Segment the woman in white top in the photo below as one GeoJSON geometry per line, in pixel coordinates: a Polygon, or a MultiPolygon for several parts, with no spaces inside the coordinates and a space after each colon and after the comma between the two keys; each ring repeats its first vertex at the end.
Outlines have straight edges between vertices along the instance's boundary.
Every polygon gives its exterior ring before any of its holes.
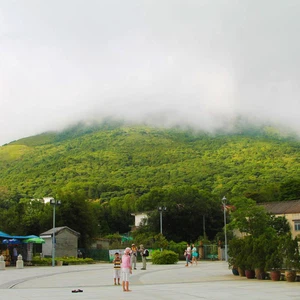
{"type": "Polygon", "coordinates": [[[186,263],[186,265],[184,266],[188,267],[188,264],[191,263],[191,248],[189,244],[187,244],[187,247],[185,251],[186,263]]]}

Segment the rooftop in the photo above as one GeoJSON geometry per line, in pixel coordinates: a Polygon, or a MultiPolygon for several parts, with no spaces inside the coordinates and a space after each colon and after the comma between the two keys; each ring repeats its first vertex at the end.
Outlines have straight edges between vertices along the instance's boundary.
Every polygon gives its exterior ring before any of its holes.
{"type": "Polygon", "coordinates": [[[290,201],[283,201],[271,202],[261,203],[260,205],[264,206],[268,212],[276,215],[277,214],[285,214],[300,213],[300,200],[294,200],[290,201]]]}

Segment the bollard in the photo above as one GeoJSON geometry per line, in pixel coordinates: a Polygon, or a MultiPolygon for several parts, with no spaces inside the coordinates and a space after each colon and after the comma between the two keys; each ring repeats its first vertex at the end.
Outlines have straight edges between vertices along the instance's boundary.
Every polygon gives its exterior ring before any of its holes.
{"type": "Polygon", "coordinates": [[[24,268],[24,264],[22,259],[22,255],[20,253],[18,256],[18,259],[16,263],[16,268],[19,269],[23,269],[24,268]]]}
{"type": "Polygon", "coordinates": [[[0,270],[5,270],[5,264],[4,257],[2,254],[0,257],[0,270]]]}

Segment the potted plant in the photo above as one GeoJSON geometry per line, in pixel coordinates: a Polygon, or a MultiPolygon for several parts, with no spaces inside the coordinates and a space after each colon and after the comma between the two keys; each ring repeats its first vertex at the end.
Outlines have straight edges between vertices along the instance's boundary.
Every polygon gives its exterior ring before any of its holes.
{"type": "Polygon", "coordinates": [[[239,274],[237,265],[236,260],[236,258],[234,257],[228,257],[229,268],[231,268],[233,275],[234,275],[238,276],[239,274]]]}
{"type": "Polygon", "coordinates": [[[246,278],[251,279],[255,278],[255,273],[254,269],[255,257],[253,256],[253,252],[254,240],[252,236],[247,236],[243,239],[244,241],[242,251],[241,260],[242,258],[244,262],[245,274],[246,278]]]}
{"type": "Polygon", "coordinates": [[[232,270],[233,274],[236,275],[245,276],[244,267],[244,261],[242,255],[242,250],[244,242],[242,238],[233,238],[229,243],[228,255],[228,259],[229,267],[233,269],[232,270]]]}
{"type": "Polygon", "coordinates": [[[274,249],[273,244],[273,239],[277,240],[277,235],[274,229],[268,228],[270,229],[266,229],[266,232],[258,237],[254,238],[253,241],[253,253],[252,251],[253,266],[255,271],[255,275],[257,279],[265,279],[266,275],[266,273],[267,257],[273,253],[274,249]]]}
{"type": "Polygon", "coordinates": [[[297,238],[293,239],[290,235],[285,236],[284,251],[284,261],[286,269],[285,271],[285,275],[286,281],[290,282],[294,282],[296,278],[296,272],[299,268],[299,263],[300,257],[299,253],[298,240],[297,238]]]}
{"type": "Polygon", "coordinates": [[[283,241],[282,237],[275,236],[269,243],[269,251],[266,257],[266,270],[270,270],[270,276],[271,280],[275,281],[279,281],[281,276],[281,271],[283,263],[283,252],[282,254],[283,241]]]}

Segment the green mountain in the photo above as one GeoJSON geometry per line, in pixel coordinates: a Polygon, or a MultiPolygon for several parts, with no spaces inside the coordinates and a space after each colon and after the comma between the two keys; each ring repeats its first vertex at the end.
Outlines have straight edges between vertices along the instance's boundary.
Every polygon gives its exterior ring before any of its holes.
{"type": "Polygon", "coordinates": [[[142,126],[128,126],[120,124],[104,123],[106,124],[88,126],[81,124],[60,132],[43,133],[39,135],[18,140],[0,147],[0,195],[7,191],[13,191],[24,198],[38,198],[57,195],[60,190],[82,191],[88,199],[99,199],[106,202],[115,197],[123,197],[134,194],[137,198],[155,188],[168,188],[189,185],[208,192],[220,198],[225,194],[228,198],[241,195],[249,197],[259,202],[266,201],[295,199],[300,197],[300,156],[299,152],[300,142],[292,137],[283,137],[270,127],[260,128],[237,129],[235,134],[220,133],[212,135],[187,129],[161,129],[142,126]]]}

